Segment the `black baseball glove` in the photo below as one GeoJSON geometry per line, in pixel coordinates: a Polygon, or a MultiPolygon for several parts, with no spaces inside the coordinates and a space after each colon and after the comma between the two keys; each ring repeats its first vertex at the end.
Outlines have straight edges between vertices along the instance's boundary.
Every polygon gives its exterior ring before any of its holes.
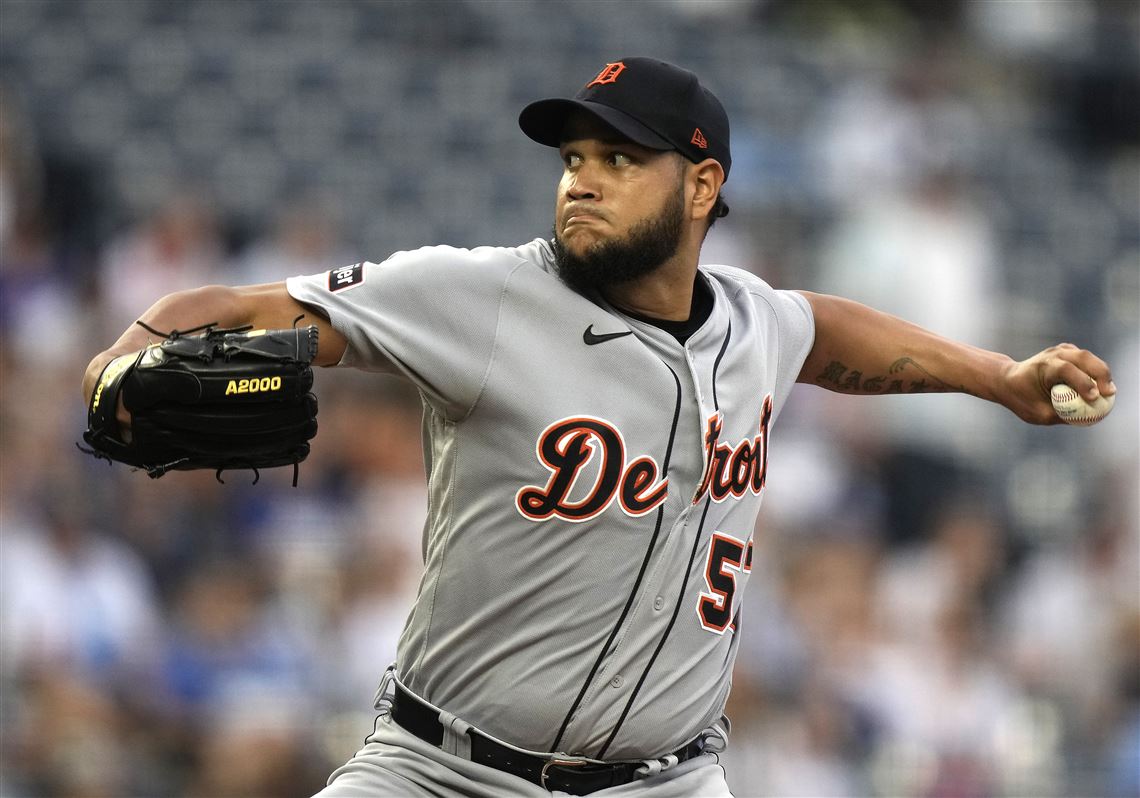
{"type": "Polygon", "coordinates": [[[219,480],[223,469],[253,468],[257,482],[260,468],[294,465],[294,486],[299,463],[307,457],[316,429],[317,400],[310,391],[313,381],[311,363],[317,352],[318,331],[315,326],[280,330],[214,329],[211,324],[201,336],[173,331],[160,342],[111,361],[101,373],[88,406],[88,427],[83,436],[92,455],[143,469],[154,479],[171,470],[214,469],[219,480]],[[116,416],[119,397],[131,417],[129,430],[123,428],[116,416]]]}

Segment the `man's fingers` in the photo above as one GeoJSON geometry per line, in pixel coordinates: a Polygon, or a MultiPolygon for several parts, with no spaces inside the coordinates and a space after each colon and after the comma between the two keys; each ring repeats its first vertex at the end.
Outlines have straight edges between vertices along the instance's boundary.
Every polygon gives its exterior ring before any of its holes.
{"type": "Polygon", "coordinates": [[[1056,350],[1057,362],[1051,372],[1049,386],[1061,381],[1072,387],[1087,401],[1095,400],[1100,394],[1111,395],[1116,392],[1109,366],[1100,358],[1091,352],[1076,347],[1070,344],[1061,344],[1056,350]]]}

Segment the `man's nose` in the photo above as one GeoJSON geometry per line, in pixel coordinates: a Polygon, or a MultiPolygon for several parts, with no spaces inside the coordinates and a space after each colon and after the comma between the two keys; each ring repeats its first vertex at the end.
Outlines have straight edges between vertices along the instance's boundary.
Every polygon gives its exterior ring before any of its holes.
{"type": "Polygon", "coordinates": [[[567,179],[567,196],[573,199],[598,199],[601,195],[601,188],[597,170],[584,163],[577,168],[567,179]]]}

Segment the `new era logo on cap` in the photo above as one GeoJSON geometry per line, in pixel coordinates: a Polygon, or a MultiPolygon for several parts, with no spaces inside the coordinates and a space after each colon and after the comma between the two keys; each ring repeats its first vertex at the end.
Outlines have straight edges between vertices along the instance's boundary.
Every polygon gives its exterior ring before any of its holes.
{"type": "Polygon", "coordinates": [[[696,164],[709,157],[719,161],[727,178],[731,165],[728,118],[721,103],[691,72],[659,60],[641,57],[627,57],[606,64],[572,99],[551,99],[534,102],[524,108],[519,118],[519,125],[529,137],[545,145],[558,147],[567,116],[579,109],[592,114],[630,140],[652,149],[677,151],[696,164]]]}

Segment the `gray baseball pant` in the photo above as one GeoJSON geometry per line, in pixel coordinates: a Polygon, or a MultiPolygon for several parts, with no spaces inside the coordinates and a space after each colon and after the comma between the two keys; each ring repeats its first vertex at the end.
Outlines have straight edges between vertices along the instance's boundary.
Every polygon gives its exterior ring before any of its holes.
{"type": "MultiPolygon", "coordinates": [[[[450,754],[418,738],[395,723],[389,714],[380,714],[374,732],[355,756],[331,775],[327,787],[314,798],[487,798],[549,798],[553,793],[518,777],[450,754]]],[[[706,753],[653,776],[590,793],[598,798],[732,798],[716,753],[706,753]]],[[[553,796],[566,796],[561,791],[553,796]]]]}

